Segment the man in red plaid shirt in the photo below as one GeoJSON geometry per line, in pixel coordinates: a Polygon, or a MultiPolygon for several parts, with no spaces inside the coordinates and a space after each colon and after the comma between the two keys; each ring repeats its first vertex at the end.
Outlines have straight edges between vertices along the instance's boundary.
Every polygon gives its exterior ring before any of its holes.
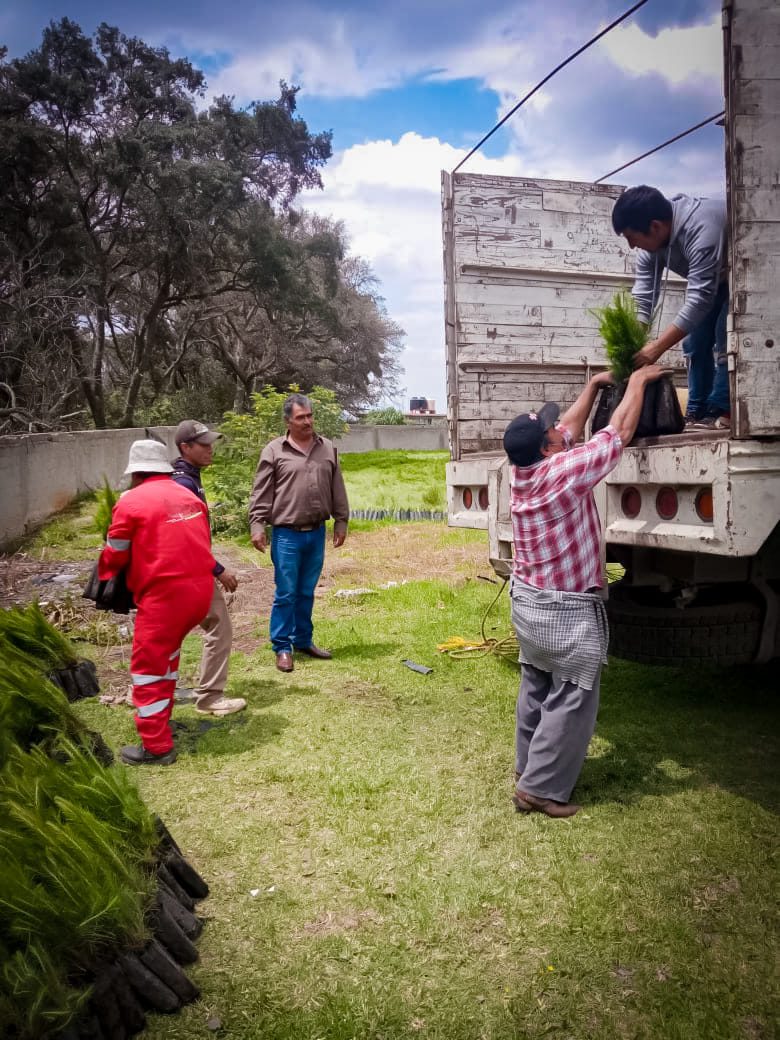
{"type": "Polygon", "coordinates": [[[628,388],[609,425],[582,444],[576,445],[601,387],[613,381],[609,372],[594,376],[560,421],[558,404],[547,403],[538,411],[517,416],[504,432],[504,448],[512,464],[511,514],[513,523],[514,567],[512,582],[512,619],[518,636],[522,674],[516,713],[516,788],[512,798],[518,812],[540,811],[551,817],[572,817],[581,807],[568,801],[580,772],[595,725],[598,707],[600,670],[606,660],[608,637],[606,614],[602,597],[601,528],[592,489],[617,465],[624,446],[630,442],[638,422],[646,385],[664,375],[666,370],[654,365],[638,369],[629,379],[628,388]]]}

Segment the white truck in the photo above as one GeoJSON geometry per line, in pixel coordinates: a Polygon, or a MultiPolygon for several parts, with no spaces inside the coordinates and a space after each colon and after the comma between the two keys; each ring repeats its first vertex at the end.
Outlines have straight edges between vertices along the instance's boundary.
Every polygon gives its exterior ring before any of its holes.
{"type": "MultiPolygon", "coordinates": [[[[775,0],[725,0],[723,7],[725,74],[725,154],[730,243],[730,301],[728,360],[732,406],[731,432],[707,431],[634,441],[598,492],[608,559],[624,565],[625,577],[610,588],[611,653],[642,662],[727,665],[766,661],[780,654],[780,356],[780,4],[775,0]]],[[[594,370],[607,367],[591,308],[602,305],[633,281],[633,261],[624,240],[614,234],[609,216],[621,186],[442,173],[448,421],[452,462],[447,466],[449,524],[487,530],[490,560],[498,575],[510,574],[512,550],[507,464],[500,444],[509,419],[548,400],[570,404],[594,370]]],[[[673,319],[685,282],[669,280],[661,328],[673,319]]],[[[676,384],[686,386],[682,354],[678,348],[664,357],[679,369],[676,384]]]]}

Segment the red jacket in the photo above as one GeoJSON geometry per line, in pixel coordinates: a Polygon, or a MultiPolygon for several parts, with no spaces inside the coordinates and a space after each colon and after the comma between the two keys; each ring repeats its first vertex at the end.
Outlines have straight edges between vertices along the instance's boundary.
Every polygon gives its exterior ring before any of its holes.
{"type": "Polygon", "coordinates": [[[210,582],[216,562],[211,551],[207,507],[189,491],[171,480],[167,474],[147,478],[137,487],[123,494],[115,505],[106,545],[100,556],[98,574],[101,581],[114,576],[123,568],[127,567],[127,584],[138,601],[151,586],[160,581],[199,581],[205,578],[210,582]]]}

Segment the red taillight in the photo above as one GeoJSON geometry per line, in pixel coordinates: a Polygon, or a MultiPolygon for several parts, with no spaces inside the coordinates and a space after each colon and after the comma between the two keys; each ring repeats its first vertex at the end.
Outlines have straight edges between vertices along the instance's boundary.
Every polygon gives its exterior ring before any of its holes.
{"type": "Polygon", "coordinates": [[[621,509],[626,518],[633,519],[637,517],[641,508],[641,495],[637,489],[632,487],[624,490],[621,497],[621,509]]]}
{"type": "Polygon", "coordinates": [[[702,488],[696,496],[695,503],[695,509],[698,516],[705,522],[712,522],[714,514],[713,497],[711,488],[702,488]]]}
{"type": "Polygon", "coordinates": [[[465,488],[462,494],[463,504],[466,509],[471,509],[473,502],[473,497],[472,492],[470,488],[465,488]]]}
{"type": "Polygon", "coordinates": [[[478,497],[478,501],[480,509],[484,510],[488,509],[489,500],[488,495],[488,488],[483,486],[479,490],[478,497]]]}
{"type": "Polygon", "coordinates": [[[677,515],[678,509],[678,497],[676,491],[670,487],[662,487],[658,492],[656,498],[656,509],[659,516],[665,520],[672,520],[677,515]]]}

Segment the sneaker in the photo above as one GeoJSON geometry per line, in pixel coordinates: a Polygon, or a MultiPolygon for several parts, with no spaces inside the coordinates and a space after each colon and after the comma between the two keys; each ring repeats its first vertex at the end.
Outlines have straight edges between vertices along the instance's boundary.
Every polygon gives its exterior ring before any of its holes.
{"type": "Polygon", "coordinates": [[[702,417],[702,413],[685,412],[684,418],[685,428],[690,428],[694,426],[702,417]]]}
{"type": "Polygon", "coordinates": [[[693,423],[693,428],[698,429],[721,430],[730,430],[731,426],[731,418],[730,413],[723,413],[718,415],[709,413],[693,423]]]}
{"type": "Polygon", "coordinates": [[[238,712],[246,708],[246,699],[240,698],[231,698],[220,697],[205,705],[196,706],[196,712],[203,714],[209,714],[219,716],[223,716],[238,712]]]}
{"type": "Polygon", "coordinates": [[[143,747],[131,745],[123,747],[120,752],[120,758],[122,762],[128,765],[143,765],[145,764],[166,766],[172,764],[176,761],[177,756],[175,748],[161,754],[155,754],[143,747]]]}

